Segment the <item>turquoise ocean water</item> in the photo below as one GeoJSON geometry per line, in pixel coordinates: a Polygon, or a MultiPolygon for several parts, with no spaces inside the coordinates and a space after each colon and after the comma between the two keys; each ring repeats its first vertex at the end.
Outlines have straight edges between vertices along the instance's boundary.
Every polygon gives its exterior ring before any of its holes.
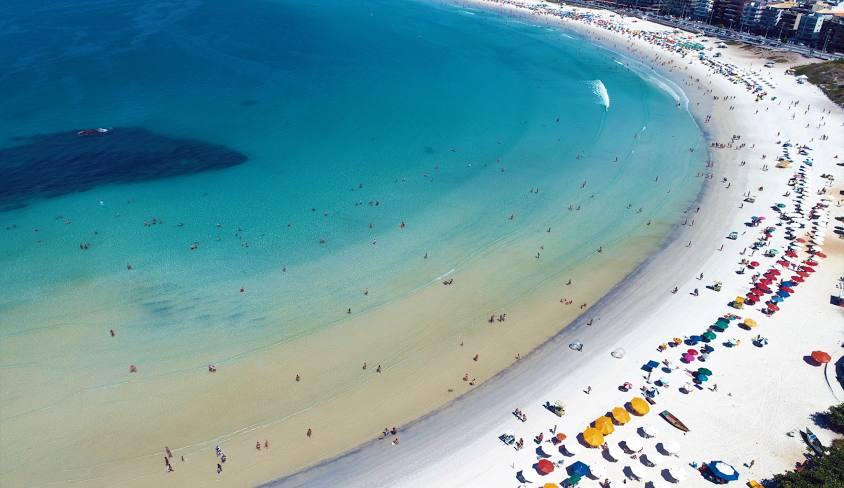
{"type": "MultiPolygon", "coordinates": [[[[547,239],[541,266],[510,274],[477,294],[491,301],[516,300],[591,255],[598,246],[620,245],[641,235],[660,236],[699,192],[700,181],[694,177],[705,157],[705,142],[688,112],[660,84],[629,71],[614,56],[560,30],[510,19],[495,13],[444,4],[402,0],[246,1],[6,0],[0,12],[0,148],[15,148],[23,137],[98,127],[139,127],[168,138],[185,138],[220,145],[247,156],[244,163],[224,169],[128,183],[99,182],[92,188],[49,198],[37,194],[0,213],[0,371],[8,385],[0,390],[0,426],[53,407],[89,388],[120,382],[129,356],[139,363],[167,364],[164,375],[203,369],[209,363],[248,360],[250,352],[339,322],[349,306],[358,312],[402,297],[513,242],[547,239]],[[103,323],[131,339],[98,351],[79,343],[58,344],[41,339],[51,332],[81,327],[91,317],[68,314],[50,296],[72,296],[103,323]],[[45,384],[55,392],[48,398],[31,394],[32,387],[45,384]],[[56,368],[77,376],[73,382],[55,374],[56,368]]],[[[537,249],[526,247],[523,258],[529,263],[537,249]]]]}

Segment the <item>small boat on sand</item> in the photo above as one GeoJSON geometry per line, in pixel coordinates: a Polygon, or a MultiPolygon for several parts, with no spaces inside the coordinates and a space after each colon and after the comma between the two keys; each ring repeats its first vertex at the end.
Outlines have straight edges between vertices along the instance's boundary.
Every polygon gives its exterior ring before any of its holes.
{"type": "Polygon", "coordinates": [[[819,456],[823,456],[825,452],[824,447],[815,434],[808,428],[806,428],[805,431],[800,431],[801,435],[808,446],[815,454],[819,456]]]}
{"type": "Polygon", "coordinates": [[[688,432],[689,428],[680,420],[675,416],[668,411],[669,410],[665,410],[660,413],[660,416],[673,426],[681,431],[688,432]]]}

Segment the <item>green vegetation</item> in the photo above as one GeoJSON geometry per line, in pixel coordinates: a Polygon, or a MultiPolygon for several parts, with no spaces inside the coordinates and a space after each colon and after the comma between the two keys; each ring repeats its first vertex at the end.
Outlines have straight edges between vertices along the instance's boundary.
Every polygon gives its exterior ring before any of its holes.
{"type": "Polygon", "coordinates": [[[844,403],[830,407],[829,411],[825,413],[825,416],[830,425],[831,429],[837,431],[835,432],[844,433],[844,403]]]}
{"type": "MultiPolygon", "coordinates": [[[[824,457],[818,457],[813,455],[809,461],[803,463],[802,467],[798,470],[776,475],[765,485],[780,488],[844,488],[844,440],[834,440],[824,457]]],[[[831,428],[839,432],[844,432],[844,403],[830,407],[829,411],[819,414],[829,424],[831,428]]]]}
{"type": "Polygon", "coordinates": [[[826,456],[811,460],[801,472],[794,471],[774,476],[771,485],[782,488],[844,488],[844,440],[835,440],[826,456]]]}
{"type": "Polygon", "coordinates": [[[796,67],[794,72],[798,75],[806,75],[809,81],[817,86],[834,102],[844,107],[844,60],[836,60],[821,63],[817,63],[796,67]]]}

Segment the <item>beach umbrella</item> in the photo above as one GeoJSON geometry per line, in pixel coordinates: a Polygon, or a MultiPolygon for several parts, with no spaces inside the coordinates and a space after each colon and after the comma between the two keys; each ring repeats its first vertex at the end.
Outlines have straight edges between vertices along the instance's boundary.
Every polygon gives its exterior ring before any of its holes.
{"type": "Polygon", "coordinates": [[[639,397],[634,397],[630,402],[630,406],[633,412],[638,415],[643,415],[647,414],[650,410],[650,405],[643,398],[639,397]]]}
{"type": "Polygon", "coordinates": [[[666,453],[671,454],[675,454],[679,453],[679,448],[675,443],[671,442],[665,442],[665,441],[661,443],[662,448],[666,453]]]}
{"type": "Polygon", "coordinates": [[[827,255],[825,253],[821,252],[816,252],[814,255],[821,258],[827,258],[827,255]]]}
{"type": "Polygon", "coordinates": [[[797,272],[797,275],[801,277],[801,278],[805,278],[808,277],[809,273],[804,270],[801,270],[797,272]]]}
{"type": "Polygon", "coordinates": [[[792,288],[787,286],[782,286],[780,290],[788,293],[792,293],[793,294],[794,292],[792,288]]]}
{"type": "Polygon", "coordinates": [[[775,303],[779,303],[783,301],[784,300],[783,297],[779,296],[775,296],[771,298],[771,302],[775,303]]]}
{"type": "Polygon", "coordinates": [[[559,486],[557,484],[553,483],[545,483],[543,486],[543,488],[559,488],[559,486]]]}
{"type": "Polygon", "coordinates": [[[643,449],[643,445],[639,439],[635,437],[631,437],[623,441],[629,451],[637,452],[643,449]]]}
{"type": "Polygon", "coordinates": [[[623,358],[625,354],[625,350],[622,348],[617,348],[611,352],[611,356],[615,358],[623,358]]]}
{"type": "Polygon", "coordinates": [[[641,427],[644,434],[649,437],[656,437],[659,433],[659,432],[656,428],[649,424],[646,424],[641,427]]]}
{"type": "Polygon", "coordinates": [[[783,267],[787,267],[789,266],[789,262],[783,259],[784,260],[779,260],[778,259],[777,264],[783,267]]]}
{"type": "Polygon", "coordinates": [[[786,292],[788,291],[781,290],[777,292],[777,295],[783,298],[787,298],[790,297],[790,293],[786,292]]]}
{"type": "Polygon", "coordinates": [[[695,356],[699,354],[699,351],[696,349],[691,349],[691,348],[686,352],[690,355],[695,356]]]}
{"type": "Polygon", "coordinates": [[[709,379],[709,377],[705,375],[701,374],[698,374],[695,379],[700,383],[703,383],[708,381],[709,379]]]}
{"type": "Polygon", "coordinates": [[[773,268],[769,270],[769,273],[773,275],[777,275],[777,276],[781,274],[782,273],[778,270],[774,268],[773,268]]]}
{"type": "Polygon", "coordinates": [[[803,263],[809,266],[817,266],[818,264],[818,262],[812,260],[808,260],[803,263]]]}
{"type": "Polygon", "coordinates": [[[723,323],[719,323],[721,322],[715,324],[711,327],[721,332],[725,332],[724,331],[727,327],[728,329],[728,325],[723,323]]]}
{"type": "Polygon", "coordinates": [[[547,475],[554,471],[555,467],[554,463],[546,459],[541,459],[536,463],[535,468],[538,473],[542,475],[547,475]]]}
{"type": "Polygon", "coordinates": [[[647,462],[648,463],[655,467],[655,466],[659,465],[661,460],[660,457],[653,452],[645,452],[643,456],[646,458],[647,462]]]}
{"type": "Polygon", "coordinates": [[[761,264],[757,261],[754,261],[750,262],[750,267],[754,267],[754,268],[759,266],[761,264]]]}
{"type": "Polygon", "coordinates": [[[815,269],[809,266],[800,266],[799,270],[804,271],[810,273],[814,273],[815,271],[815,269]]]}
{"type": "Polygon", "coordinates": [[[673,466],[668,469],[670,477],[674,480],[678,482],[683,482],[686,478],[685,474],[680,466],[673,466]]]}
{"type": "Polygon", "coordinates": [[[790,281],[791,280],[786,280],[781,283],[781,286],[787,287],[791,287],[796,285],[796,282],[790,281]]]}
{"type": "Polygon", "coordinates": [[[749,327],[752,328],[756,327],[758,325],[756,321],[754,319],[750,318],[746,318],[744,321],[744,324],[749,327]]]}
{"type": "Polygon", "coordinates": [[[684,353],[681,358],[684,362],[688,363],[693,361],[695,360],[695,356],[687,353],[684,353]]]}
{"type": "Polygon", "coordinates": [[[708,331],[703,334],[702,333],[702,338],[706,341],[710,341],[715,339],[716,338],[716,334],[710,331],[708,331]]]}
{"type": "Polygon", "coordinates": [[[739,474],[734,467],[722,461],[714,461],[707,464],[707,466],[713,475],[725,481],[733,481],[739,479],[739,474]]]}
{"type": "Polygon", "coordinates": [[[813,351],[811,354],[812,359],[818,363],[823,364],[829,363],[831,360],[831,356],[827,353],[823,351],[813,351]]]}
{"type": "Polygon", "coordinates": [[[593,425],[596,429],[600,431],[602,435],[608,435],[614,432],[614,426],[611,419],[606,416],[602,416],[595,421],[593,425]]]}
{"type": "Polygon", "coordinates": [[[792,250],[789,250],[785,252],[785,255],[791,258],[795,258],[797,257],[797,253],[796,252],[792,250]]]}
{"type": "Polygon", "coordinates": [[[797,275],[791,277],[791,281],[795,282],[796,283],[803,283],[804,281],[804,277],[797,275]]]}
{"type": "Polygon", "coordinates": [[[711,376],[713,374],[711,370],[707,368],[699,368],[696,373],[707,376],[711,376]]]}
{"type": "Polygon", "coordinates": [[[800,243],[804,243],[807,241],[803,238],[799,238],[795,239],[796,241],[796,242],[800,243]]]}
{"type": "Polygon", "coordinates": [[[597,464],[589,465],[589,469],[591,477],[598,479],[606,478],[606,474],[600,463],[597,464]]]}
{"type": "Polygon", "coordinates": [[[776,304],[772,303],[770,304],[768,304],[767,307],[770,311],[775,311],[773,312],[779,311],[779,307],[776,304]]]}
{"type": "Polygon", "coordinates": [[[598,447],[604,443],[604,437],[598,429],[592,428],[587,428],[583,433],[583,439],[586,444],[592,447],[598,447]]]}
{"type": "Polygon", "coordinates": [[[693,335],[689,337],[688,341],[693,345],[700,341],[701,341],[701,337],[697,335],[693,335]]]}
{"type": "Polygon", "coordinates": [[[611,412],[613,419],[620,424],[625,424],[630,421],[631,418],[628,412],[622,407],[614,407],[611,412]]]}
{"type": "Polygon", "coordinates": [[[568,466],[567,470],[570,476],[578,476],[582,477],[590,474],[590,467],[581,461],[578,461],[568,466]]]}
{"type": "Polygon", "coordinates": [[[565,440],[567,437],[565,434],[560,432],[561,433],[557,433],[555,436],[556,439],[561,442],[565,440]]]}

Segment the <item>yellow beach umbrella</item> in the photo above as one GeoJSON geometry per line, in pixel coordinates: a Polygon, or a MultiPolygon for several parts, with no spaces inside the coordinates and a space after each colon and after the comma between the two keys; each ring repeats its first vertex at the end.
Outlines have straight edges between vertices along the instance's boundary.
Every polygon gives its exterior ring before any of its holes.
{"type": "Polygon", "coordinates": [[[553,483],[547,483],[543,485],[543,488],[559,488],[559,486],[557,484],[553,483]]]}
{"type": "Polygon", "coordinates": [[[650,410],[650,406],[643,398],[639,397],[634,397],[630,402],[631,408],[635,414],[639,415],[643,415],[647,414],[650,410]]]}
{"type": "Polygon", "coordinates": [[[604,437],[598,429],[594,428],[587,428],[583,433],[583,439],[589,446],[594,447],[598,447],[604,443],[604,437]]]}
{"type": "Polygon", "coordinates": [[[602,433],[600,434],[606,435],[610,434],[614,432],[614,427],[611,418],[606,416],[602,416],[597,419],[594,423],[594,427],[602,433]]]}
{"type": "Polygon", "coordinates": [[[620,424],[625,424],[630,421],[631,418],[628,412],[622,407],[614,407],[611,412],[613,419],[620,424]]]}
{"type": "Polygon", "coordinates": [[[759,325],[758,324],[754,319],[748,318],[744,320],[744,323],[747,327],[754,328],[759,325]]]}

